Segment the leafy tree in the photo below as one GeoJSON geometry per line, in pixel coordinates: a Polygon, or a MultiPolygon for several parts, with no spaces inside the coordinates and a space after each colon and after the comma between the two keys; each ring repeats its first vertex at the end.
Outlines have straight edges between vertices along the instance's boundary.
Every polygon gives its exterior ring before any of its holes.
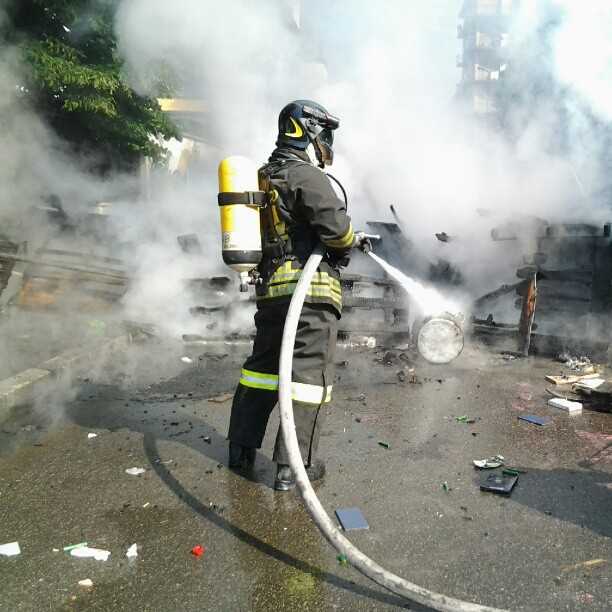
{"type": "Polygon", "coordinates": [[[6,19],[3,34],[4,42],[18,47],[25,69],[22,90],[36,109],[64,139],[72,143],[78,151],[95,154],[102,162],[99,170],[133,165],[144,155],[157,160],[163,157],[165,149],[150,136],[167,138],[178,137],[177,130],[167,116],[163,114],[156,100],[138,95],[123,79],[113,27],[118,0],[5,0],[6,19]]]}

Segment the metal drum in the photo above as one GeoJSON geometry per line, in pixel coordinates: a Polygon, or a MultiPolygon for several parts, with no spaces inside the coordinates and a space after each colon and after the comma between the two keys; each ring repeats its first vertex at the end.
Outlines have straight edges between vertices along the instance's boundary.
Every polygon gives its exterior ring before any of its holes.
{"type": "Polygon", "coordinates": [[[417,339],[417,347],[420,354],[430,363],[439,364],[449,363],[459,356],[464,347],[463,315],[453,315],[447,312],[425,318],[414,328],[417,339]]]}

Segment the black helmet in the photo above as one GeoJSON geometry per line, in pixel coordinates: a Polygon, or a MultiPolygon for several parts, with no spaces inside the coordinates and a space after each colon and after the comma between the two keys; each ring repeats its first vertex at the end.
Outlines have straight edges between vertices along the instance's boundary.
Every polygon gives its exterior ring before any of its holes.
{"type": "Polygon", "coordinates": [[[276,144],[280,147],[290,147],[305,151],[311,142],[313,143],[320,168],[333,163],[333,131],[339,127],[339,119],[328,113],[326,109],[316,102],[305,100],[296,100],[285,106],[279,114],[279,132],[276,144]]]}

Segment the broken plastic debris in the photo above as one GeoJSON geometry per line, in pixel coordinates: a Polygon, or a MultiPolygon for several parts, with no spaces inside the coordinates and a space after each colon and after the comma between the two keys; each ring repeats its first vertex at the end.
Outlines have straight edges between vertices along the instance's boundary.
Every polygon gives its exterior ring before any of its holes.
{"type": "Polygon", "coordinates": [[[487,491],[495,493],[509,495],[518,480],[518,475],[511,476],[509,475],[500,475],[495,473],[490,475],[484,480],[480,482],[480,489],[483,491],[487,491]]]}
{"type": "Polygon", "coordinates": [[[125,470],[125,473],[136,476],[140,475],[146,472],[146,470],[142,468],[137,467],[133,467],[125,470]]]}
{"type": "Polygon", "coordinates": [[[90,439],[96,438],[99,435],[95,433],[88,433],[88,434],[87,438],[90,439]]]}
{"type": "Polygon", "coordinates": [[[473,460],[474,466],[480,469],[492,469],[500,467],[504,464],[504,457],[500,455],[496,455],[487,459],[473,460]]]}
{"type": "Polygon", "coordinates": [[[196,557],[200,557],[204,554],[205,550],[203,546],[199,545],[195,545],[191,550],[191,554],[196,557]]]}
{"type": "Polygon", "coordinates": [[[68,552],[78,548],[87,547],[88,543],[86,542],[82,542],[76,544],[65,546],[63,549],[64,552],[68,552]]]}
{"type": "Polygon", "coordinates": [[[344,508],[336,509],[335,513],[340,524],[345,531],[351,530],[368,529],[370,528],[363,514],[360,509],[355,507],[353,508],[344,508]]]}
{"type": "Polygon", "coordinates": [[[83,579],[85,580],[81,580],[78,582],[79,586],[89,588],[93,587],[93,581],[90,579],[83,579]]]}
{"type": "Polygon", "coordinates": [[[338,563],[343,566],[349,565],[348,564],[348,560],[345,554],[340,554],[336,556],[338,563]]]}
{"type": "Polygon", "coordinates": [[[106,561],[110,555],[110,551],[102,550],[104,549],[91,548],[87,546],[76,548],[70,551],[71,556],[79,558],[93,558],[99,561],[106,561]]]}
{"type": "Polygon", "coordinates": [[[598,558],[578,563],[571,565],[561,567],[561,572],[565,573],[576,570],[591,569],[607,564],[607,560],[602,558],[598,558]]]}
{"type": "Polygon", "coordinates": [[[442,486],[442,489],[446,492],[450,492],[451,488],[449,486],[447,481],[444,481],[441,486],[442,486]]]}
{"type": "Polygon", "coordinates": [[[582,412],[582,403],[573,401],[566,399],[555,397],[549,399],[548,404],[553,407],[563,410],[571,414],[577,414],[582,412]]]}
{"type": "Polygon", "coordinates": [[[588,379],[580,381],[574,384],[573,387],[577,389],[583,389],[592,390],[598,388],[606,382],[603,378],[596,378],[594,379],[588,379]]]}
{"type": "Polygon", "coordinates": [[[233,393],[224,393],[217,396],[212,397],[207,400],[208,402],[219,403],[223,403],[233,398],[233,393]]]}
{"type": "Polygon", "coordinates": [[[183,363],[189,364],[193,363],[193,359],[187,356],[184,356],[180,358],[183,363]]]}
{"type": "Polygon", "coordinates": [[[12,542],[6,544],[0,545],[0,555],[7,556],[7,557],[14,556],[21,554],[21,550],[18,542],[12,542]]]}
{"type": "Polygon", "coordinates": [[[52,550],[55,554],[56,553],[61,551],[57,548],[53,548],[52,550]]]}
{"type": "Polygon", "coordinates": [[[126,553],[126,557],[129,558],[134,558],[138,556],[137,545],[138,544],[134,543],[128,549],[126,553]]]}
{"type": "Polygon", "coordinates": [[[150,502],[145,502],[147,503],[143,504],[142,508],[147,508],[150,504],[150,502]]]}
{"type": "Polygon", "coordinates": [[[462,422],[464,423],[468,421],[469,417],[467,415],[463,415],[461,416],[456,416],[455,418],[457,422],[462,422]]]}
{"type": "Polygon", "coordinates": [[[548,424],[552,422],[552,418],[548,416],[541,417],[534,415],[526,415],[517,417],[519,419],[536,425],[543,426],[548,424]]]}

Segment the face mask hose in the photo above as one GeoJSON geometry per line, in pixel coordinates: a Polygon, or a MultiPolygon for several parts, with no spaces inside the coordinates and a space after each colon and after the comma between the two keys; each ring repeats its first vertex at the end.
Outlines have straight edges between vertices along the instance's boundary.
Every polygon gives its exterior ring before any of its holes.
{"type": "Polygon", "coordinates": [[[279,365],[279,400],[281,423],[284,442],[288,453],[290,465],[295,475],[297,484],[307,509],[318,528],[337,551],[345,555],[349,563],[366,576],[381,586],[402,597],[442,612],[505,612],[498,609],[466,602],[433,592],[409,582],[386,570],[357,549],[335,526],[318,499],[309,481],[300,452],[296,433],[293,413],[291,381],[293,353],[298,322],[309,285],[323,257],[324,249],[320,244],[307,261],[294,291],[285,322],[279,365]]]}

